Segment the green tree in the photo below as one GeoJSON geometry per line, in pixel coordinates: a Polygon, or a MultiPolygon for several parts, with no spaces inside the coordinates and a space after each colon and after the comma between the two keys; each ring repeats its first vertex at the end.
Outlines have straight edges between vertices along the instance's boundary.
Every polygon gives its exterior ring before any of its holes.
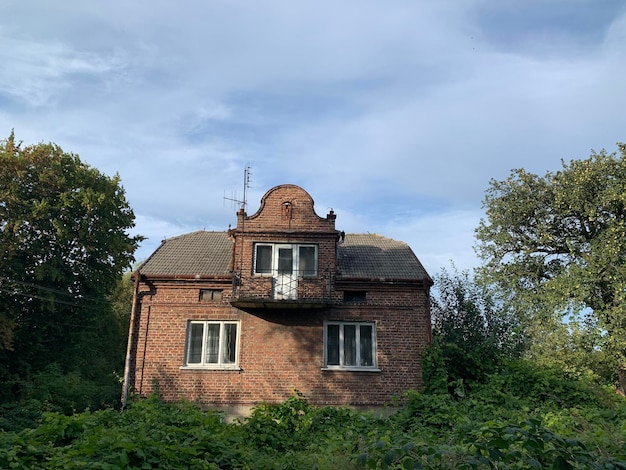
{"type": "Polygon", "coordinates": [[[106,358],[113,332],[111,319],[113,314],[110,296],[133,259],[133,254],[142,237],[129,235],[127,231],[134,226],[134,214],[126,200],[119,176],[109,177],[82,162],[77,155],[65,152],[55,144],[21,145],[12,134],[0,143],[0,360],[3,372],[1,396],[18,395],[26,389],[28,378],[58,366],[62,374],[77,369],[83,377],[95,374],[99,368],[96,364],[106,358]]]}
{"type": "Polygon", "coordinates": [[[533,328],[533,336],[539,339],[531,343],[527,356],[537,365],[561,370],[570,377],[587,378],[597,383],[608,385],[615,383],[618,364],[614,356],[610,354],[603,347],[605,339],[604,334],[593,317],[586,315],[578,318],[573,316],[568,317],[567,321],[563,321],[559,318],[554,318],[548,328],[545,321],[541,323],[541,328],[533,328]]]}
{"type": "Polygon", "coordinates": [[[439,348],[439,352],[450,381],[461,379],[467,382],[480,382],[485,380],[488,374],[496,371],[505,359],[519,356],[524,347],[524,338],[513,312],[499,299],[496,291],[491,287],[476,283],[470,276],[468,271],[458,272],[456,267],[452,266],[452,273],[445,269],[435,276],[435,290],[431,301],[435,347],[439,348]]]}
{"type": "Polygon", "coordinates": [[[626,384],[626,145],[618,144],[619,152],[609,154],[605,151],[591,153],[590,158],[561,163],[563,169],[540,176],[518,169],[513,170],[508,178],[502,181],[491,180],[484,202],[486,216],[477,229],[477,250],[483,261],[481,275],[489,282],[495,282],[514,299],[535,332],[535,337],[543,339],[565,317],[574,316],[595,325],[595,331],[601,331],[602,350],[617,362],[622,389],[626,384]]]}

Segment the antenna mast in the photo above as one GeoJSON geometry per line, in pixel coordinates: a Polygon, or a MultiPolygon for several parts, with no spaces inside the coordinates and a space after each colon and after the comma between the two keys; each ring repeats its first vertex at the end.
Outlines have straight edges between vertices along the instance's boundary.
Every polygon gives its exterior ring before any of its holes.
{"type": "Polygon", "coordinates": [[[243,199],[237,199],[236,194],[233,198],[224,197],[225,200],[228,200],[239,205],[241,209],[246,210],[247,202],[247,189],[249,188],[251,169],[249,165],[244,168],[243,189],[243,199]]]}
{"type": "Polygon", "coordinates": [[[243,192],[243,199],[242,208],[245,212],[246,209],[247,203],[247,189],[249,188],[250,176],[250,169],[251,169],[249,165],[247,165],[244,170],[243,192]]]}

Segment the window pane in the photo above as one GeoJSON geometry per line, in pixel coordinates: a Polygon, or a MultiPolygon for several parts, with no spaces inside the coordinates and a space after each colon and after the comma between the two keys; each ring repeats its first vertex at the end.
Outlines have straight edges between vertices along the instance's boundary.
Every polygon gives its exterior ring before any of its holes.
{"type": "Polygon", "coordinates": [[[266,245],[256,245],[256,256],[255,273],[263,274],[267,274],[271,273],[272,257],[272,246],[266,245]]]}
{"type": "Polygon", "coordinates": [[[218,363],[219,344],[220,324],[207,324],[207,341],[206,350],[205,363],[214,364],[218,363]]]}
{"type": "Polygon", "coordinates": [[[237,329],[237,325],[233,323],[224,324],[224,329],[222,341],[223,341],[222,352],[222,364],[234,364],[236,357],[236,349],[237,329]]]}
{"type": "Polygon", "coordinates": [[[287,274],[292,274],[293,268],[293,248],[278,248],[278,273],[283,275],[287,274]]]}
{"type": "Polygon", "coordinates": [[[373,337],[372,333],[373,329],[371,325],[360,325],[360,356],[361,366],[374,366],[373,355],[373,337]]]}
{"type": "Polygon", "coordinates": [[[315,276],[317,273],[316,257],[315,256],[316,250],[314,246],[299,246],[299,274],[303,276],[315,276]]]}
{"type": "Polygon", "coordinates": [[[344,327],[344,365],[351,366],[357,365],[356,358],[356,325],[349,325],[345,324],[344,327]]]}
{"type": "Polygon", "coordinates": [[[202,354],[202,344],[204,324],[192,323],[190,326],[187,363],[190,364],[197,364],[201,362],[202,354]]]}
{"type": "Polygon", "coordinates": [[[327,365],[340,365],[339,356],[339,325],[329,324],[331,325],[327,325],[327,365]]]}

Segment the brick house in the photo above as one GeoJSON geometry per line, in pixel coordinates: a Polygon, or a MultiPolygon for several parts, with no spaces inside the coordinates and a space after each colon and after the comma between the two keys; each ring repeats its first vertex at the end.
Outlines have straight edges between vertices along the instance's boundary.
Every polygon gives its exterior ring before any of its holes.
{"type": "Polygon", "coordinates": [[[264,402],[281,402],[298,390],[313,404],[330,405],[379,406],[421,384],[420,353],[431,341],[429,294],[432,281],[408,245],[373,234],[344,234],[335,228],[336,214],[331,210],[324,219],[316,214],[312,197],[296,185],[281,185],[267,191],[256,214],[248,216],[242,208],[237,214],[237,227],[223,232],[198,231],[166,240],[133,274],[135,292],[124,386],[142,397],[158,390],[166,400],[186,399],[216,406],[245,407],[264,402]]]}

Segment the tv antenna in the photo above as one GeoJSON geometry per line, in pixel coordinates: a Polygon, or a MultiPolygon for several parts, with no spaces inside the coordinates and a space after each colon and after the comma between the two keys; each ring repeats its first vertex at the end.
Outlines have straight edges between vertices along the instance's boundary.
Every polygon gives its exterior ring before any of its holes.
{"type": "Polygon", "coordinates": [[[247,189],[249,188],[251,169],[249,165],[244,168],[243,189],[243,198],[241,199],[237,198],[236,192],[231,198],[224,196],[224,199],[230,201],[234,204],[238,205],[240,209],[246,210],[247,200],[247,189]]]}

